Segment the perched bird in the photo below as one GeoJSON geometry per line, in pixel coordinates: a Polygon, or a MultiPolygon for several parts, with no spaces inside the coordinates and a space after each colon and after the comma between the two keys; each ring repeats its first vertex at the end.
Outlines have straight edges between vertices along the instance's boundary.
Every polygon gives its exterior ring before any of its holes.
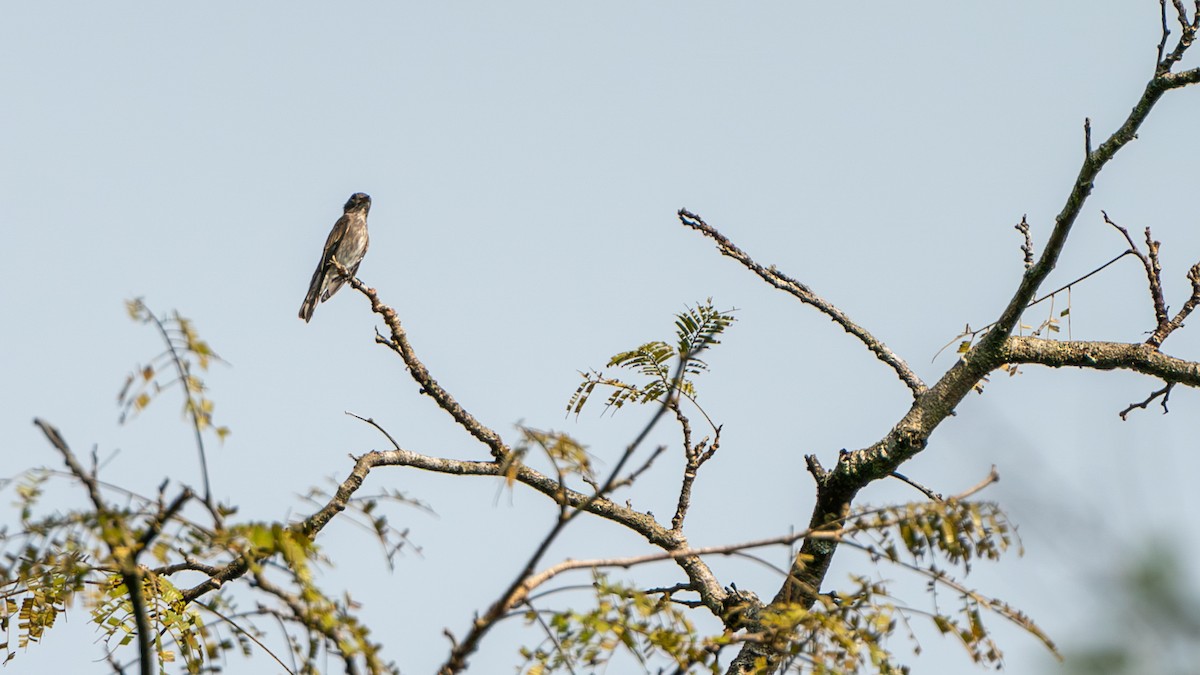
{"type": "Polygon", "coordinates": [[[321,259],[313,275],[308,292],[300,309],[298,316],[308,322],[311,318],[317,303],[326,301],[347,281],[330,262],[333,258],[346,269],[351,277],[355,276],[368,248],[367,216],[371,205],[371,199],[367,194],[359,192],[352,195],[344,206],[344,213],[336,222],[327,238],[321,259]]]}

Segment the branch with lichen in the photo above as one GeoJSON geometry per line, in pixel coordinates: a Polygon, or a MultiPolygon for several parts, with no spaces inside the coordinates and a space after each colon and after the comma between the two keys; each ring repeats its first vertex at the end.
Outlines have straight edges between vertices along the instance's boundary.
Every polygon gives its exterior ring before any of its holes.
{"type": "MultiPolygon", "coordinates": [[[[865,343],[881,360],[890,365],[914,392],[913,405],[886,436],[867,448],[841,453],[833,469],[825,469],[812,455],[806,460],[817,485],[817,499],[808,528],[814,532],[825,531],[848,512],[858,492],[871,482],[889,475],[927,446],[931,434],[954,409],[996,367],[1025,358],[1057,359],[1061,365],[1138,369],[1196,387],[1197,365],[1174,361],[1148,346],[1124,346],[1108,348],[1084,348],[1070,344],[1054,351],[1027,338],[1009,337],[1059,258],[1073,226],[1093,188],[1095,178],[1113,157],[1132,140],[1160,98],[1168,91],[1200,82],[1200,67],[1176,73],[1170,72],[1193,42],[1200,22],[1200,7],[1190,21],[1180,3],[1176,2],[1182,33],[1172,52],[1164,54],[1161,46],[1154,73],[1123,124],[1095,149],[1091,148],[1089,123],[1083,163],[1039,258],[1029,265],[1003,311],[984,337],[930,388],[921,387],[902,360],[805,286],[772,268],[763,267],[692,213],[680,210],[681,222],[715,240],[722,254],[733,258],[772,285],[785,290],[828,315],[865,343]]],[[[787,579],[768,608],[793,603],[807,608],[815,602],[837,546],[835,539],[806,537],[787,579]]],[[[747,642],[728,669],[729,673],[772,672],[782,663],[783,654],[769,646],[747,642]]],[[[1164,17],[1164,46],[1167,30],[1164,17]]]]}

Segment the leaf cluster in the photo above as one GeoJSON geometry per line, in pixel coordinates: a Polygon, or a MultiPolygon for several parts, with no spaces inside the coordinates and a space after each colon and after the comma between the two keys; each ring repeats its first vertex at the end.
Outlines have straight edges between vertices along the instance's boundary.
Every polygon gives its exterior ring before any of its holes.
{"type": "MultiPolygon", "coordinates": [[[[74,601],[88,610],[115,670],[126,667],[117,661],[136,638],[142,665],[180,663],[187,673],[220,672],[224,656],[231,651],[266,653],[285,672],[319,673],[330,655],[344,661],[350,670],[393,674],[397,667],[381,659],[380,647],[357,617],[357,605],[349,596],[334,596],[318,585],[319,568],[330,564],[304,528],[281,522],[228,523],[236,511],[199,498],[185,486],[169,498],[167,480],[152,499],[101,481],[101,463],[93,450],[91,468],[84,468],[56,428],[35,420],[66,462],[69,472],[36,469],[3,484],[14,491],[21,515],[19,532],[0,531],[0,630],[5,630],[4,661],[14,658],[13,648],[37,643],[74,601]],[[85,508],[53,510],[42,505],[47,481],[65,479],[83,487],[91,503],[85,508]],[[267,634],[256,625],[264,620],[281,630],[293,654],[276,654],[261,638],[267,634]],[[253,597],[253,610],[238,611],[237,600],[253,597]],[[247,583],[227,583],[243,577],[247,583]]],[[[187,399],[185,409],[197,432],[212,429],[222,438],[228,431],[212,426],[212,403],[194,372],[207,369],[217,357],[188,320],[176,314],[162,322],[138,300],[128,304],[132,317],[157,327],[168,348],[126,381],[121,393],[122,421],[130,419],[168,385],[181,384],[187,399]],[[159,374],[173,363],[177,378],[161,384],[159,374]]],[[[370,528],[385,545],[389,559],[406,540],[388,525],[386,516],[376,510],[381,500],[405,501],[397,492],[386,492],[381,497],[356,499],[345,507],[367,519],[370,528]]]]}
{"type": "Polygon", "coordinates": [[[227,426],[214,426],[213,415],[215,404],[207,395],[207,386],[196,372],[208,370],[212,362],[224,362],[206,341],[200,338],[192,321],[173,311],[165,320],[158,317],[139,298],[127,301],[126,308],[131,318],[142,323],[153,324],[159,329],[167,347],[146,364],[138,367],[128,375],[118,395],[118,403],[121,409],[119,420],[122,424],[142,412],[162,391],[177,385],[184,391],[184,413],[192,419],[199,432],[212,430],[221,441],[231,432],[227,426]],[[173,368],[175,372],[163,372],[173,368]]]}
{"type": "MultiPolygon", "coordinates": [[[[968,574],[974,560],[997,560],[1013,546],[1022,553],[1015,528],[995,503],[953,499],[905,504],[865,510],[849,520],[844,530],[844,543],[867,553],[876,562],[885,561],[928,578],[934,607],[928,616],[940,633],[956,635],[974,661],[998,666],[1003,664],[1003,654],[981,618],[984,610],[1000,616],[1031,634],[1057,655],[1055,644],[1028,616],[1005,603],[964,586],[940,567],[939,561],[946,561],[968,574]],[[939,608],[939,592],[948,591],[956,598],[954,613],[939,608]]],[[[868,585],[861,578],[856,597],[875,596],[886,593],[886,586],[878,582],[868,585]]]]}
{"type": "Polygon", "coordinates": [[[679,672],[720,672],[716,658],[719,642],[703,638],[682,610],[667,595],[644,592],[626,584],[612,581],[602,573],[594,577],[595,607],[586,611],[567,610],[556,612],[540,612],[531,608],[524,614],[528,623],[540,623],[548,636],[540,646],[519,650],[524,659],[523,672],[530,675],[561,671],[570,672],[585,668],[589,672],[603,667],[619,653],[627,654],[648,671],[651,661],[663,659],[674,664],[679,672]]]}
{"type": "Polygon", "coordinates": [[[970,562],[975,559],[998,560],[1009,547],[1016,545],[1021,553],[1019,539],[1013,526],[995,503],[951,499],[943,501],[919,502],[865,510],[863,514],[852,519],[848,529],[854,532],[874,531],[878,536],[870,549],[893,561],[901,560],[900,548],[907,552],[909,559],[917,563],[932,561],[935,554],[969,571],[970,562]]]}
{"type": "Polygon", "coordinates": [[[663,341],[648,342],[634,349],[617,354],[610,359],[606,367],[630,370],[642,376],[644,383],[628,383],[617,378],[605,377],[602,372],[581,373],[583,380],[569,400],[567,407],[568,413],[579,414],[596,388],[602,386],[613,389],[604,405],[606,410],[618,410],[626,404],[662,403],[669,394],[676,393],[694,402],[696,391],[692,377],[708,370],[708,364],[699,358],[699,354],[720,342],[719,337],[735,320],[731,310],[716,310],[710,297],[702,304],[687,308],[676,315],[676,333],[674,344],[663,341]]]}

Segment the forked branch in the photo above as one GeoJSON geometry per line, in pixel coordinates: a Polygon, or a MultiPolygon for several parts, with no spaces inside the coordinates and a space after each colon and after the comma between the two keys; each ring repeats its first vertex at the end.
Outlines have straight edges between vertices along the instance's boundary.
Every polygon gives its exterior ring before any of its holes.
{"type": "MultiPolygon", "coordinates": [[[[1165,92],[1200,82],[1200,69],[1170,72],[1194,41],[1200,11],[1188,21],[1181,4],[1175,3],[1184,29],[1172,52],[1159,57],[1156,70],[1123,124],[1095,149],[1088,148],[1078,174],[1039,257],[1026,271],[992,329],[930,388],[913,386],[917,380],[904,377],[907,368],[899,358],[873,349],[881,359],[893,366],[914,392],[914,405],[885,437],[869,447],[841,454],[834,469],[825,470],[813,459],[808,463],[818,483],[817,499],[808,528],[817,533],[846,515],[859,491],[873,481],[889,475],[903,463],[925,449],[934,430],[991,371],[1008,362],[1056,359],[1058,365],[1075,365],[1094,368],[1130,368],[1193,386],[1200,385],[1200,364],[1183,362],[1164,356],[1148,345],[1123,345],[1102,349],[1070,343],[1052,348],[1026,338],[1009,337],[1059,259],[1070,232],[1092,190],[1095,178],[1120,149],[1137,137],[1137,132],[1165,92]]],[[[807,608],[816,602],[838,542],[806,537],[787,580],[768,609],[792,604],[807,608]]],[[[805,286],[757,263],[693,214],[680,210],[680,220],[717,241],[722,253],[738,260],[773,286],[782,288],[815,306],[818,300],[805,286]]],[[[784,655],[775,647],[746,643],[727,671],[732,674],[775,672],[783,662],[784,655]]]]}
{"type": "Polygon", "coordinates": [[[1134,241],[1127,229],[1111,220],[1106,212],[1102,212],[1104,221],[1119,231],[1129,244],[1131,253],[1140,259],[1146,274],[1156,321],[1156,328],[1144,343],[1158,349],[1170,334],[1182,326],[1184,321],[1200,303],[1200,263],[1196,263],[1189,271],[1187,277],[1191,283],[1192,291],[1188,299],[1174,317],[1169,317],[1161,277],[1162,270],[1159,255],[1160,242],[1154,240],[1148,227],[1145,230],[1147,253],[1143,253],[1134,241]]]}

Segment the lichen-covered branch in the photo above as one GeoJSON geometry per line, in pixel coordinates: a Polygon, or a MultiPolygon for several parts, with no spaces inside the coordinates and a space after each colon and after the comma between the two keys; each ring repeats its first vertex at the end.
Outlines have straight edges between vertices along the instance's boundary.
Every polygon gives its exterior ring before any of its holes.
{"type": "MultiPolygon", "coordinates": [[[[1088,148],[1081,167],[1039,258],[1029,266],[1004,310],[987,334],[929,389],[914,389],[915,399],[911,408],[884,438],[866,448],[841,454],[834,469],[826,470],[811,456],[807,464],[818,483],[817,498],[808,529],[820,533],[845,516],[858,491],[873,481],[891,474],[904,462],[925,448],[933,431],[987,374],[1006,362],[1034,362],[1060,366],[1069,365],[1104,369],[1127,368],[1191,386],[1200,384],[1200,366],[1168,357],[1145,345],[1109,345],[1102,343],[1057,343],[1031,338],[1013,338],[1009,335],[1059,259],[1072,227],[1092,190],[1097,175],[1119,150],[1137,137],[1137,132],[1164,92],[1200,82],[1200,68],[1177,73],[1168,72],[1193,42],[1200,13],[1191,22],[1183,21],[1183,33],[1172,53],[1159,58],[1159,65],[1123,124],[1095,150],[1088,148]]],[[[837,546],[837,540],[806,538],[786,580],[772,602],[774,608],[788,603],[810,608],[816,600],[837,546]]],[[[717,240],[722,253],[739,260],[772,285],[792,292],[802,298],[812,293],[798,283],[758,264],[697,218],[682,210],[679,215],[685,224],[717,240]]],[[[733,674],[772,672],[783,662],[781,653],[767,645],[747,642],[726,672],[733,674]]],[[[895,367],[904,361],[881,358],[895,367]]]]}
{"type": "Polygon", "coordinates": [[[1076,367],[1100,370],[1128,370],[1151,376],[1168,383],[1176,383],[1191,387],[1200,387],[1200,363],[1184,360],[1164,354],[1154,347],[1143,343],[1125,343],[1082,341],[1059,341],[1028,337],[1010,336],[1003,344],[997,355],[1005,363],[1037,364],[1055,368],[1064,367],[1076,367]]]}

